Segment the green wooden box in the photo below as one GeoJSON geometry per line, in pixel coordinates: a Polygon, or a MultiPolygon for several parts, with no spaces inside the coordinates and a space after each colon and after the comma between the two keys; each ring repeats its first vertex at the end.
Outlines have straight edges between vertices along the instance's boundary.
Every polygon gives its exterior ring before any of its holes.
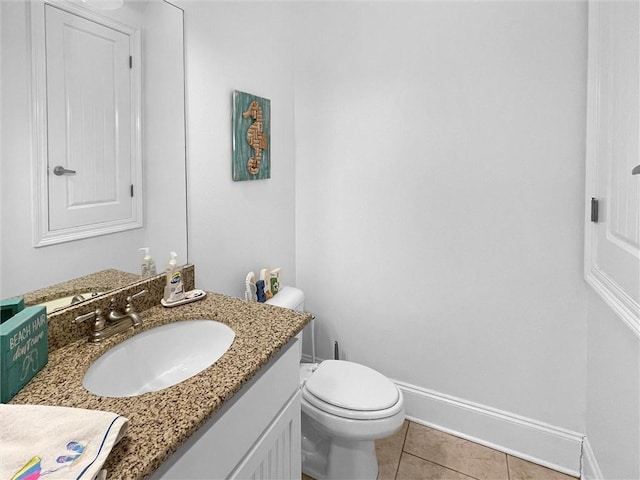
{"type": "Polygon", "coordinates": [[[0,324],[0,403],[6,403],[24,387],[48,361],[48,324],[45,306],[34,306],[25,308],[0,324]]]}

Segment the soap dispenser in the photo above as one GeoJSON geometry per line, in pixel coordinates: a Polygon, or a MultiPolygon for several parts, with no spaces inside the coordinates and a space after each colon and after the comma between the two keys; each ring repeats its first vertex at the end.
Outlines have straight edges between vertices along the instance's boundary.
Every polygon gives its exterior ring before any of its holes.
{"type": "Polygon", "coordinates": [[[160,301],[161,305],[165,307],[175,307],[189,303],[202,300],[206,298],[206,292],[199,289],[195,289],[185,292],[184,287],[181,268],[177,264],[177,252],[170,252],[171,258],[166,271],[166,285],[164,291],[164,296],[160,301]]]}
{"type": "Polygon", "coordinates": [[[156,270],[155,263],[150,254],[150,247],[143,247],[138,250],[140,251],[144,251],[145,255],[141,264],[141,279],[149,278],[156,275],[156,270]]]}
{"type": "Polygon", "coordinates": [[[166,276],[167,281],[164,293],[164,298],[165,302],[170,304],[182,301],[185,297],[184,287],[183,284],[181,270],[177,265],[177,252],[170,252],[171,258],[167,269],[166,276]]]}

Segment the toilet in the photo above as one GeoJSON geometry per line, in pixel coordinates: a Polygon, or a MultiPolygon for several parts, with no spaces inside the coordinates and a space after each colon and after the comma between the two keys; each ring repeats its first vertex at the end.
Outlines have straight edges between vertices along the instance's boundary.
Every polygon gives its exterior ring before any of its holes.
{"type": "MultiPolygon", "coordinates": [[[[376,479],[378,471],[374,440],[392,435],[400,428],[404,420],[404,403],[401,391],[387,378],[373,369],[353,362],[341,360],[326,360],[318,364],[300,363],[302,443],[302,472],[318,480],[331,479],[376,479]]],[[[298,311],[304,311],[304,293],[296,288],[286,286],[265,303],[298,311]]],[[[302,342],[300,333],[300,357],[302,360],[302,342]]]]}

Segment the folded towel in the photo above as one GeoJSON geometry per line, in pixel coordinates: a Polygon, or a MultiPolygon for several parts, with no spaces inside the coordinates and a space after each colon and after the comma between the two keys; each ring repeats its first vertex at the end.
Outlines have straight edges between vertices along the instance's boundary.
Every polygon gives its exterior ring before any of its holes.
{"type": "Polygon", "coordinates": [[[72,479],[95,480],[101,473],[102,467],[114,445],[123,437],[128,425],[128,419],[114,413],[74,408],[33,405],[12,405],[0,404],[0,480],[36,480],[45,476],[45,480],[62,479],[72,479]]]}

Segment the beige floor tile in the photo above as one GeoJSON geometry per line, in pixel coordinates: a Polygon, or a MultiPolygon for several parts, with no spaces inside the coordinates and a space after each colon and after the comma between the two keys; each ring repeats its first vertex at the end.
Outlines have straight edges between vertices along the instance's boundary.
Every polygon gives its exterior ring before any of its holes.
{"type": "Polygon", "coordinates": [[[410,423],[405,443],[404,451],[411,454],[442,466],[482,480],[509,480],[505,454],[481,445],[417,424],[410,423]]]}
{"type": "Polygon", "coordinates": [[[472,480],[472,478],[462,474],[406,453],[403,453],[401,458],[396,480],[472,480]]]}
{"type": "Polygon", "coordinates": [[[396,475],[409,422],[405,421],[399,431],[392,436],[381,439],[375,441],[375,446],[378,465],[378,480],[394,480],[396,475]]]}
{"type": "Polygon", "coordinates": [[[510,477],[511,480],[575,480],[575,478],[539,465],[508,455],[507,458],[510,477]]]}

